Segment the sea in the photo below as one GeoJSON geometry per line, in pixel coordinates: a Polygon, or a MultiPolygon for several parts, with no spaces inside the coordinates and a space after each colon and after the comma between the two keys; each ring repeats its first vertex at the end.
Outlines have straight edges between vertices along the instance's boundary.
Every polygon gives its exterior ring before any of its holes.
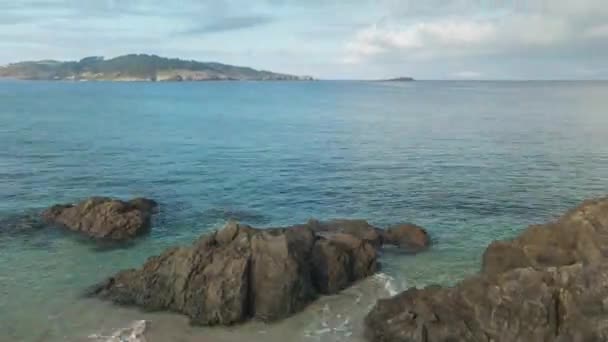
{"type": "Polygon", "coordinates": [[[479,82],[473,81],[356,82],[352,81],[168,83],[40,82],[0,80],[0,341],[106,341],[114,332],[142,319],[148,322],[148,342],[315,341],[363,341],[363,318],[376,301],[408,288],[437,284],[449,286],[479,270],[481,254],[490,241],[513,237],[528,225],[552,220],[584,199],[608,194],[608,82],[540,81],[479,82]],[[335,296],[324,296],[293,317],[271,324],[254,322],[228,327],[198,327],[189,325],[186,316],[163,312],[145,312],[136,308],[122,307],[85,296],[86,289],[121,269],[137,267],[148,258],[174,245],[187,245],[199,236],[221,227],[230,218],[261,228],[302,223],[309,219],[362,218],[381,228],[408,221],[425,227],[433,239],[430,250],[413,256],[388,247],[381,255],[382,271],[335,296]],[[150,233],[127,244],[115,245],[97,242],[36,222],[41,210],[54,204],[75,202],[94,195],[127,198],[143,196],[157,200],[161,206],[150,233]]]}

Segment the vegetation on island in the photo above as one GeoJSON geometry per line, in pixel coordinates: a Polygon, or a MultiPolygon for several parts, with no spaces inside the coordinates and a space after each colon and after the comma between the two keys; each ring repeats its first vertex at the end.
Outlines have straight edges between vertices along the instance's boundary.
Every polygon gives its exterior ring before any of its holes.
{"type": "Polygon", "coordinates": [[[79,61],[61,61],[49,60],[18,62],[0,68],[0,77],[28,80],[64,80],[85,81],[89,80],[112,81],[198,81],[221,80],[308,80],[312,78],[271,72],[245,67],[235,66],[213,62],[202,62],[160,57],[155,55],[137,54],[131,54],[108,59],[97,56],[83,58],[79,61]]]}
{"type": "Polygon", "coordinates": [[[398,78],[394,78],[383,80],[381,81],[385,82],[407,82],[414,81],[414,78],[410,77],[396,77],[398,78]]]}

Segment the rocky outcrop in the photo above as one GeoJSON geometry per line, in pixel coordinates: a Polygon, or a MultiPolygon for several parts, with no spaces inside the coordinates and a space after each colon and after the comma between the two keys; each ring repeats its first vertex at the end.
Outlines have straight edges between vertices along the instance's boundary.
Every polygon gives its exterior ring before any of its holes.
{"type": "Polygon", "coordinates": [[[230,325],[253,318],[265,321],[275,321],[286,317],[302,309],[319,295],[335,293],[356,281],[375,273],[378,267],[375,247],[368,241],[355,236],[343,233],[320,235],[308,224],[283,228],[257,229],[230,221],[223,229],[202,237],[191,246],[173,248],[148,260],[142,268],[122,271],[95,288],[93,294],[120,304],[135,305],[151,310],[168,310],[182,313],[189,316],[193,324],[210,325],[230,325]]]}
{"type": "Polygon", "coordinates": [[[605,341],[608,337],[608,264],[597,264],[584,266],[579,263],[573,265],[536,270],[531,268],[519,268],[493,276],[482,274],[463,281],[454,288],[429,287],[421,290],[411,289],[390,299],[379,301],[366,318],[367,337],[374,341],[418,341],[422,342],[445,341],[588,341],[605,341]]]}
{"type": "Polygon", "coordinates": [[[587,264],[599,261],[608,255],[608,197],[603,199],[587,200],[578,207],[569,211],[557,221],[542,225],[535,225],[531,226],[515,239],[507,241],[498,241],[491,244],[484,253],[482,271],[486,273],[499,273],[511,269],[521,267],[532,267],[536,269],[540,269],[550,266],[557,266],[573,264],[579,262],[587,264]]]}
{"type": "Polygon", "coordinates": [[[143,198],[137,198],[127,202],[105,197],[93,197],[74,205],[56,205],[43,212],[42,216],[47,223],[58,225],[87,235],[94,238],[117,240],[127,240],[145,232],[149,229],[151,217],[157,205],[155,201],[143,198]]]}
{"type": "Polygon", "coordinates": [[[444,341],[602,341],[608,340],[608,264],[605,259],[608,233],[608,198],[585,202],[552,223],[531,226],[514,240],[491,243],[484,255],[482,272],[461,282],[452,288],[433,286],[422,289],[410,289],[392,298],[379,301],[366,318],[366,334],[369,340],[386,342],[399,341],[425,342],[444,341]]]}
{"type": "Polygon", "coordinates": [[[397,246],[404,251],[411,253],[418,253],[428,248],[430,244],[430,239],[428,234],[425,229],[413,224],[403,224],[391,227],[386,230],[383,235],[385,244],[391,244],[397,246]]]}
{"type": "Polygon", "coordinates": [[[327,234],[332,234],[341,233],[351,235],[363,240],[367,241],[376,247],[380,247],[383,243],[383,231],[380,229],[369,224],[366,220],[356,219],[336,219],[328,221],[320,221],[313,219],[308,221],[307,225],[316,232],[322,235],[327,234]]]}
{"type": "Polygon", "coordinates": [[[315,220],[311,220],[307,223],[312,229],[321,234],[329,234],[342,233],[355,236],[370,243],[377,248],[387,244],[397,246],[402,250],[409,253],[416,253],[424,251],[429,247],[431,242],[428,234],[424,228],[413,224],[402,224],[390,227],[386,230],[375,227],[371,225],[365,220],[351,219],[337,219],[324,222],[315,220]]]}
{"type": "Polygon", "coordinates": [[[345,288],[357,280],[362,279],[374,273],[378,267],[375,247],[367,241],[352,235],[342,233],[338,233],[328,239],[322,238],[317,241],[313,247],[312,260],[312,271],[313,283],[318,291],[323,294],[331,294],[336,293],[345,288]]]}

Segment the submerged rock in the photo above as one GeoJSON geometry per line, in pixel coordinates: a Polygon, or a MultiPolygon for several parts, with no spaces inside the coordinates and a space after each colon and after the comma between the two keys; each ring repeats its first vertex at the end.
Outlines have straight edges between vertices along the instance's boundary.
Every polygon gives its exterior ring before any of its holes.
{"type": "Polygon", "coordinates": [[[233,208],[213,208],[205,210],[201,215],[206,219],[207,219],[211,222],[216,222],[216,220],[228,221],[232,220],[249,224],[262,224],[270,222],[270,218],[267,216],[262,214],[255,211],[245,210],[233,208]]]}
{"type": "Polygon", "coordinates": [[[326,237],[318,235],[308,224],[284,228],[257,229],[230,221],[222,230],[202,237],[191,246],[172,248],[160,255],[150,258],[142,268],[122,271],[95,288],[93,294],[120,304],[135,305],[151,310],[166,310],[179,312],[189,316],[193,324],[210,325],[230,325],[254,318],[264,321],[275,321],[286,317],[302,309],[319,295],[335,293],[356,281],[377,272],[376,249],[369,242],[353,235],[341,234],[326,237]]]}
{"type": "Polygon", "coordinates": [[[552,223],[531,226],[514,240],[491,243],[484,255],[482,272],[465,280],[450,288],[431,286],[424,289],[410,289],[394,297],[379,301],[365,319],[368,340],[385,342],[400,341],[424,342],[447,341],[602,341],[608,340],[608,264],[605,259],[608,250],[608,198],[585,202],[552,223]]]}
{"type": "Polygon", "coordinates": [[[42,216],[46,222],[65,227],[71,230],[83,233],[91,237],[115,240],[124,240],[132,238],[145,232],[149,229],[151,217],[157,205],[155,201],[143,198],[137,198],[127,202],[105,197],[93,197],[74,205],[56,205],[43,212],[42,216]]]}
{"type": "Polygon", "coordinates": [[[17,235],[27,234],[38,231],[46,227],[42,219],[38,211],[31,211],[28,212],[0,217],[0,234],[17,235]]]}

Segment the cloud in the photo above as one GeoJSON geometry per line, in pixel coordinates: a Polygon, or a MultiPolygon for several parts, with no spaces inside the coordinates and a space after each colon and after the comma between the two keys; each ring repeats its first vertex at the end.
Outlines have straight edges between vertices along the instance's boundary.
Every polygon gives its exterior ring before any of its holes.
{"type": "Polygon", "coordinates": [[[541,16],[536,14],[519,14],[496,19],[473,19],[465,17],[455,17],[437,18],[405,24],[391,24],[376,25],[360,30],[346,45],[346,61],[350,63],[357,63],[378,57],[384,57],[391,55],[416,59],[429,59],[448,56],[492,55],[527,49],[531,50],[558,45],[569,40],[575,36],[575,31],[569,22],[562,18],[541,16]]]}
{"type": "Polygon", "coordinates": [[[466,70],[464,71],[459,71],[452,74],[453,78],[464,79],[478,79],[482,77],[484,75],[481,73],[476,71],[472,71],[466,70]]]}
{"type": "Polygon", "coordinates": [[[337,1],[315,0],[181,0],[177,3],[155,0],[0,0],[0,63],[42,58],[75,59],[89,55],[113,55],[131,52],[144,52],[204,60],[212,59],[224,62],[295,73],[308,73],[327,78],[379,78],[410,75],[416,78],[479,78],[489,78],[608,77],[605,65],[608,58],[608,8],[604,0],[355,0],[337,1]],[[213,47],[221,52],[209,52],[205,47],[213,47]]]}
{"type": "Polygon", "coordinates": [[[585,36],[592,38],[608,38],[608,24],[603,24],[605,25],[600,25],[591,27],[585,32],[585,36]]]}
{"type": "Polygon", "coordinates": [[[215,33],[246,29],[267,25],[275,21],[274,17],[263,15],[250,15],[246,16],[241,16],[227,17],[205,24],[197,26],[181,32],[183,34],[193,35],[215,33]]]}

